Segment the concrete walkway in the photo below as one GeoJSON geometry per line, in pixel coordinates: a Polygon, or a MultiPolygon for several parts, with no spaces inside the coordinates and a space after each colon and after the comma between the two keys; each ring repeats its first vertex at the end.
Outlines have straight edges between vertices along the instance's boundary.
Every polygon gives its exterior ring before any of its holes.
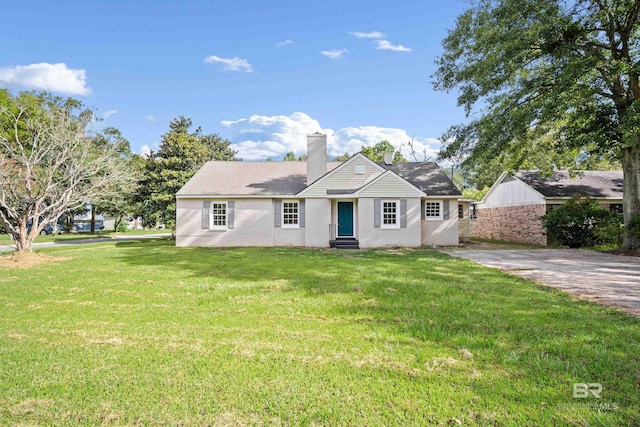
{"type": "Polygon", "coordinates": [[[449,255],[470,260],[486,266],[500,269],[545,285],[560,289],[577,296],[598,302],[604,305],[616,307],[640,317],[640,258],[620,256],[576,249],[540,249],[538,250],[449,250],[443,251],[449,255]]]}
{"type": "MultiPolygon", "coordinates": [[[[76,240],[64,240],[53,242],[36,243],[33,244],[33,250],[45,248],[67,246],[73,246],[82,244],[86,244],[108,242],[126,241],[146,239],[167,238],[172,235],[169,233],[158,233],[156,234],[123,236],[113,237],[100,237],[87,239],[83,239],[80,237],[76,240]]],[[[0,245],[0,253],[14,251],[17,249],[12,245],[0,245]]]]}

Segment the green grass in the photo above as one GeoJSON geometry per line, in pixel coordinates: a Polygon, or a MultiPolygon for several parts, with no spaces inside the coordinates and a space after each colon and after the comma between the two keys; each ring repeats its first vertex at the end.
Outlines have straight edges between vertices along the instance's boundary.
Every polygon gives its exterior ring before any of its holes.
{"type": "Polygon", "coordinates": [[[141,241],[58,248],[46,253],[73,259],[23,270],[1,269],[0,273],[0,424],[53,425],[365,425],[489,425],[493,426],[594,425],[628,426],[640,424],[640,320],[532,283],[434,251],[349,251],[258,248],[219,249],[176,248],[168,241],[141,241]],[[574,399],[572,393],[574,382],[603,384],[602,399],[574,399]]]}
{"type": "MultiPolygon", "coordinates": [[[[51,235],[41,235],[36,238],[35,243],[56,242],[75,240],[95,239],[107,237],[121,237],[156,234],[171,234],[170,230],[148,229],[150,230],[129,230],[126,232],[105,231],[92,233],[88,232],[67,233],[51,235]]],[[[6,234],[0,234],[0,245],[13,245],[13,241],[9,235],[5,233],[6,234]]]]}

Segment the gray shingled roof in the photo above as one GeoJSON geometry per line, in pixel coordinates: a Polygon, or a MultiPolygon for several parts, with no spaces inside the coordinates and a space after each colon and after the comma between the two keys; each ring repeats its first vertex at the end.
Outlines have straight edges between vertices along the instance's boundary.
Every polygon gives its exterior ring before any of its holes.
{"type": "MultiPolygon", "coordinates": [[[[177,195],[290,195],[294,195],[306,187],[307,166],[306,162],[291,161],[287,162],[245,162],[223,161],[209,161],[178,191],[177,195]]],[[[333,162],[327,164],[327,170],[332,170],[341,163],[333,162]]]]}
{"type": "Polygon", "coordinates": [[[415,162],[395,163],[390,165],[380,162],[377,164],[386,169],[394,172],[430,196],[461,196],[460,192],[449,178],[435,162],[415,162]]]}
{"type": "MultiPolygon", "coordinates": [[[[295,195],[306,187],[307,162],[253,162],[209,161],[176,193],[180,196],[231,195],[245,196],[258,195],[295,195]]],[[[391,170],[417,187],[422,189],[429,195],[443,196],[461,194],[435,162],[418,163],[412,162],[390,165],[380,164],[383,168],[391,170]]],[[[336,162],[327,163],[327,170],[331,171],[342,163],[336,162]]],[[[341,194],[345,194],[345,190],[340,190],[341,194]]]]}
{"type": "Polygon", "coordinates": [[[546,197],[569,197],[581,195],[596,198],[607,198],[622,199],[623,195],[623,171],[579,171],[575,177],[571,178],[569,172],[565,170],[558,171],[554,171],[552,176],[549,177],[541,175],[540,171],[523,170],[516,173],[516,177],[524,182],[546,197]]]}

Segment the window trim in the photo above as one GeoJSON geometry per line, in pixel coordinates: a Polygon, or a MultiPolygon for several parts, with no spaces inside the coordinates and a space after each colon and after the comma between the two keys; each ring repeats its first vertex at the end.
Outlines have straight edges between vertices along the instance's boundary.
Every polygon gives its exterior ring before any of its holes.
{"type": "Polygon", "coordinates": [[[229,222],[228,218],[229,214],[229,206],[228,201],[224,200],[225,201],[217,200],[211,200],[209,211],[209,229],[218,231],[223,230],[227,230],[228,228],[229,222]],[[225,207],[224,222],[226,223],[223,225],[214,225],[214,205],[224,205],[225,207]]]}
{"type": "Polygon", "coordinates": [[[401,214],[400,209],[400,199],[381,199],[380,204],[380,228],[385,229],[401,229],[400,218],[401,214]],[[384,219],[384,207],[385,203],[395,203],[395,224],[385,224],[384,219]]]}
{"type": "Polygon", "coordinates": [[[424,207],[424,217],[426,221],[442,221],[443,219],[443,208],[444,210],[443,201],[441,200],[425,200],[424,207]],[[439,207],[438,209],[439,211],[439,216],[431,216],[427,214],[427,208],[429,203],[437,203],[439,207]]]}
{"type": "Polygon", "coordinates": [[[297,229],[301,228],[300,223],[301,218],[300,217],[301,212],[300,211],[300,199],[282,199],[281,202],[281,228],[286,229],[297,229]],[[285,203],[296,203],[296,212],[292,214],[285,214],[285,203]],[[297,219],[297,224],[285,224],[285,215],[296,215],[297,219]]]}

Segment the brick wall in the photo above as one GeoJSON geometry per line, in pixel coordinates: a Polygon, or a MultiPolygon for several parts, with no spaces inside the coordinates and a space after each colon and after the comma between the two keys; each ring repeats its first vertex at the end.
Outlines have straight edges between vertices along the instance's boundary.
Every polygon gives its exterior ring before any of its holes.
{"type": "Polygon", "coordinates": [[[477,219],[471,221],[471,236],[475,237],[541,245],[546,245],[547,241],[542,225],[539,218],[545,214],[545,205],[526,205],[524,206],[515,206],[481,209],[477,209],[477,219]]]}

